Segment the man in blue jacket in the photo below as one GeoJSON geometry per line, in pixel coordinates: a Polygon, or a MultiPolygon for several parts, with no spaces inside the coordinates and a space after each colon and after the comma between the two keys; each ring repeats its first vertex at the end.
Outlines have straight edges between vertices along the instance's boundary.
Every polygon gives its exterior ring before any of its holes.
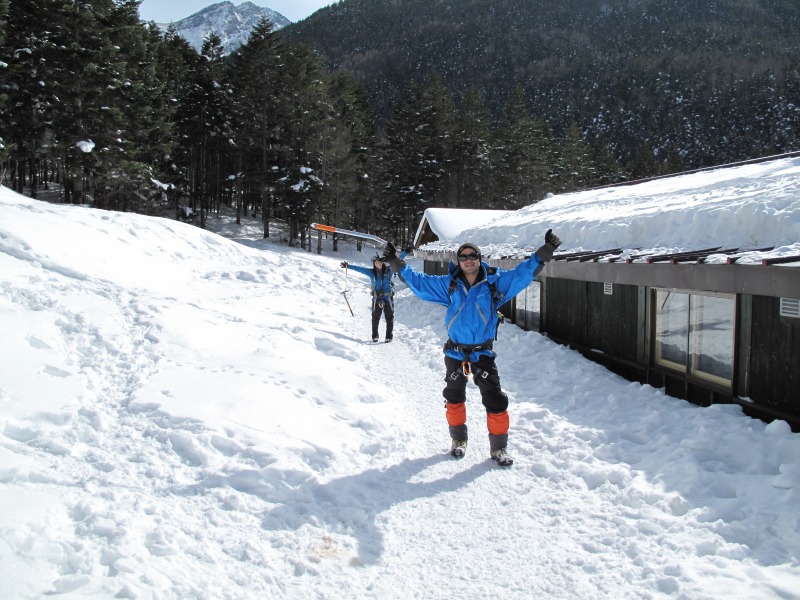
{"type": "Polygon", "coordinates": [[[458,459],[464,456],[468,438],[465,402],[467,381],[471,374],[479,389],[487,415],[491,458],[503,467],[514,463],[507,451],[509,420],[507,409],[508,397],[502,389],[492,347],[498,323],[497,309],[525,289],[551,258],[562,241],[549,229],[545,236],[545,243],[528,259],[508,271],[492,267],[482,261],[480,247],[470,243],[461,244],[456,253],[458,264],[451,263],[448,275],[433,276],[413,271],[396,253],[394,246],[389,243],[384,253],[385,260],[418,298],[447,306],[445,318],[448,339],[444,347],[446,372],[443,394],[446,401],[446,416],[452,441],[450,454],[458,459]]]}
{"type": "Polygon", "coordinates": [[[339,264],[343,268],[348,268],[368,276],[371,282],[372,298],[372,338],[374,343],[379,341],[378,331],[381,314],[385,317],[386,324],[385,335],[385,342],[390,343],[393,338],[393,331],[394,309],[393,303],[394,293],[391,279],[393,274],[380,255],[376,254],[373,258],[373,268],[350,265],[345,260],[339,264]]]}

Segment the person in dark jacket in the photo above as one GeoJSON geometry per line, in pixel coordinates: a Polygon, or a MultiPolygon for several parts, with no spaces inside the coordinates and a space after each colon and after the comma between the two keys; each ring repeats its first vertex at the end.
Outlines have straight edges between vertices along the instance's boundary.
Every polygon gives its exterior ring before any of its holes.
{"type": "Polygon", "coordinates": [[[348,268],[368,276],[371,282],[372,298],[372,342],[379,342],[379,324],[382,313],[385,318],[385,342],[391,342],[393,338],[394,310],[394,295],[392,279],[393,274],[380,255],[376,254],[373,258],[373,268],[351,265],[345,260],[339,265],[343,268],[348,268]]]}
{"type": "Polygon", "coordinates": [[[529,258],[510,270],[495,268],[483,262],[480,247],[471,243],[463,243],[456,252],[457,264],[451,263],[448,275],[436,276],[415,272],[397,255],[394,246],[389,244],[384,253],[385,260],[418,298],[446,306],[445,321],[448,339],[444,347],[446,375],[443,393],[451,441],[451,455],[460,459],[465,454],[468,437],[465,401],[467,384],[470,374],[479,389],[487,415],[491,458],[503,467],[514,463],[507,451],[509,422],[507,394],[502,390],[492,347],[498,323],[497,309],[525,289],[551,258],[562,241],[549,229],[545,236],[545,243],[529,258]]]}

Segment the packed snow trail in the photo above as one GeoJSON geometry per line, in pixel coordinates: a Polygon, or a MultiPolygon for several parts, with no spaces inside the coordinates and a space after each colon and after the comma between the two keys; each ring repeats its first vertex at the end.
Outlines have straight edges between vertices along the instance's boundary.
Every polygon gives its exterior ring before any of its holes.
{"type": "Polygon", "coordinates": [[[3,198],[0,228],[0,325],[4,333],[0,376],[0,597],[14,599],[59,595],[72,598],[427,598],[796,598],[800,588],[798,520],[800,442],[782,421],[768,425],[743,417],[736,407],[698,408],[620,378],[538,334],[503,325],[496,346],[502,383],[511,398],[510,449],[517,462],[507,470],[489,461],[485,417],[476,386],[468,385],[469,447],[465,459],[451,460],[443,404],[443,309],[416,299],[399,286],[393,343],[370,345],[368,280],[350,277],[348,294],[355,317],[343,302],[341,260],[369,262],[349,247],[320,256],[243,236],[237,244],[187,225],[138,216],[3,198]]]}

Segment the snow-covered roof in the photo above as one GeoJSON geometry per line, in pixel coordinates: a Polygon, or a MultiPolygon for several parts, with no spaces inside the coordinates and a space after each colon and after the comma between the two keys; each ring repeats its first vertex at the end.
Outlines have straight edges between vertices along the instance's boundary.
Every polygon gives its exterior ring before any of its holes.
{"type": "Polygon", "coordinates": [[[424,213],[414,239],[415,246],[425,230],[426,223],[433,233],[441,240],[455,241],[458,235],[464,230],[483,225],[508,214],[513,211],[443,208],[427,208],[424,213]]]}
{"type": "MultiPolygon", "coordinates": [[[[796,154],[762,162],[754,162],[625,185],[551,196],[537,203],[469,228],[458,226],[460,238],[480,245],[484,256],[524,256],[542,244],[545,232],[551,227],[563,242],[558,252],[570,253],[620,248],[624,255],[661,254],[717,247],[747,249],[773,248],[768,256],[800,255],[800,156],[796,154]]],[[[422,253],[453,252],[457,246],[452,235],[443,235],[440,241],[422,245],[422,253]]],[[[761,261],[762,256],[754,253],[752,261],[761,261]]]]}

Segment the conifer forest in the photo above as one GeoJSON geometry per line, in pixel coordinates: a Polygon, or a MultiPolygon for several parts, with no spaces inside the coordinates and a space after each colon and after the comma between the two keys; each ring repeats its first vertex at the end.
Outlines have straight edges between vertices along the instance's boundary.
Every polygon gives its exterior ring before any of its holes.
{"type": "Polygon", "coordinates": [[[179,218],[187,206],[201,227],[224,206],[263,219],[265,237],[278,222],[290,245],[308,244],[308,224],[320,222],[373,233],[405,245],[412,239],[423,211],[429,207],[516,209],[537,202],[544,196],[800,150],[800,4],[787,0],[343,0],[277,32],[266,18],[252,31],[247,43],[229,54],[212,31],[198,52],[171,27],[164,30],[139,18],[139,0],[0,0],[0,172],[3,184],[35,198],[56,191],[60,202],[179,218]]]}

